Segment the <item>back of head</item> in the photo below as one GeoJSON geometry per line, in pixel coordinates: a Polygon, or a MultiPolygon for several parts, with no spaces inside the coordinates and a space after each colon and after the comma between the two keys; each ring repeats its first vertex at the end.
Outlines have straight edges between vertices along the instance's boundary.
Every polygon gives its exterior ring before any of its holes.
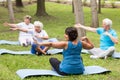
{"type": "Polygon", "coordinates": [[[77,39],[78,35],[77,29],[74,27],[67,27],[65,31],[65,34],[68,35],[69,39],[69,41],[73,41],[77,39]]]}
{"type": "Polygon", "coordinates": [[[111,27],[110,28],[112,27],[112,20],[111,20],[107,18],[105,18],[104,20],[103,18],[103,23],[104,21],[106,25],[111,27]]]}
{"type": "Polygon", "coordinates": [[[34,24],[35,27],[41,27],[39,28],[43,29],[43,23],[39,21],[35,21],[34,24]]]}

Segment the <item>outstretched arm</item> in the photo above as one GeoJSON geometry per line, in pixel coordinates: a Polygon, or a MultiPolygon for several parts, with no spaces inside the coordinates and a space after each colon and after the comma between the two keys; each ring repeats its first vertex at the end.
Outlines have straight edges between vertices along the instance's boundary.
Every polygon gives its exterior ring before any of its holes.
{"type": "Polygon", "coordinates": [[[15,24],[13,24],[6,22],[2,24],[5,26],[16,27],[18,26],[15,24]]]}
{"type": "Polygon", "coordinates": [[[74,27],[79,28],[81,28],[88,31],[95,32],[96,32],[96,28],[94,28],[86,26],[79,24],[75,24],[74,27]]]}
{"type": "Polygon", "coordinates": [[[53,47],[54,48],[65,49],[67,46],[67,42],[66,41],[54,42],[39,42],[41,43],[37,42],[38,41],[34,39],[34,43],[42,46],[53,47]]]}
{"type": "Polygon", "coordinates": [[[82,45],[84,49],[92,49],[94,46],[90,40],[86,37],[82,37],[81,39],[82,45]]]}
{"type": "Polygon", "coordinates": [[[29,32],[27,31],[29,30],[17,27],[11,27],[13,28],[9,28],[14,31],[17,30],[25,32],[29,32]]]}

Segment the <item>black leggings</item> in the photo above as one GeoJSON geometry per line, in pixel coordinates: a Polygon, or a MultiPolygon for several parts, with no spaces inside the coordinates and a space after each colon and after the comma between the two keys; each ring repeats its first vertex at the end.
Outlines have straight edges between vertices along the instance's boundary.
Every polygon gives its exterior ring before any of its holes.
{"type": "Polygon", "coordinates": [[[61,62],[62,61],[60,61],[56,58],[50,58],[49,61],[53,68],[58,74],[63,75],[67,75],[67,73],[62,72],[59,70],[59,66],[61,62]]]}

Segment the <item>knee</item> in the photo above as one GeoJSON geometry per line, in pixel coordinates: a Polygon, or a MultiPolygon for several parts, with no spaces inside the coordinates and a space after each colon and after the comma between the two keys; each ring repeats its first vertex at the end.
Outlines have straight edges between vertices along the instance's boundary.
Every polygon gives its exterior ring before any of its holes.
{"type": "Polygon", "coordinates": [[[50,58],[49,61],[51,63],[57,58],[50,58]]]}

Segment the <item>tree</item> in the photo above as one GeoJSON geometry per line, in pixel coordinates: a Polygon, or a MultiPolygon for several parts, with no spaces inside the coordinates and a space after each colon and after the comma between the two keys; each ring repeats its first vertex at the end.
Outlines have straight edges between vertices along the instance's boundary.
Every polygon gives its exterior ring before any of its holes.
{"type": "Polygon", "coordinates": [[[99,25],[98,17],[97,8],[97,4],[96,0],[90,0],[91,2],[91,6],[92,18],[92,26],[94,27],[98,27],[99,25]]]}
{"type": "Polygon", "coordinates": [[[38,16],[47,16],[49,14],[46,13],[45,4],[45,0],[37,0],[37,10],[35,15],[38,16]]]}
{"type": "Polygon", "coordinates": [[[11,0],[7,0],[8,6],[8,8],[10,20],[13,24],[14,20],[15,22],[14,15],[12,4],[11,0]]]}
{"type": "Polygon", "coordinates": [[[101,13],[101,0],[98,0],[98,13],[101,13]]]}
{"type": "MultiPolygon", "coordinates": [[[[80,23],[84,25],[84,15],[82,5],[82,0],[73,0],[74,7],[74,11],[76,23],[80,23]]],[[[85,32],[86,31],[82,29],[78,29],[78,34],[79,34],[78,38],[80,39],[82,37],[86,35],[85,32]]]]}
{"type": "Polygon", "coordinates": [[[16,0],[16,7],[23,7],[23,5],[22,0],[16,0]]]}

